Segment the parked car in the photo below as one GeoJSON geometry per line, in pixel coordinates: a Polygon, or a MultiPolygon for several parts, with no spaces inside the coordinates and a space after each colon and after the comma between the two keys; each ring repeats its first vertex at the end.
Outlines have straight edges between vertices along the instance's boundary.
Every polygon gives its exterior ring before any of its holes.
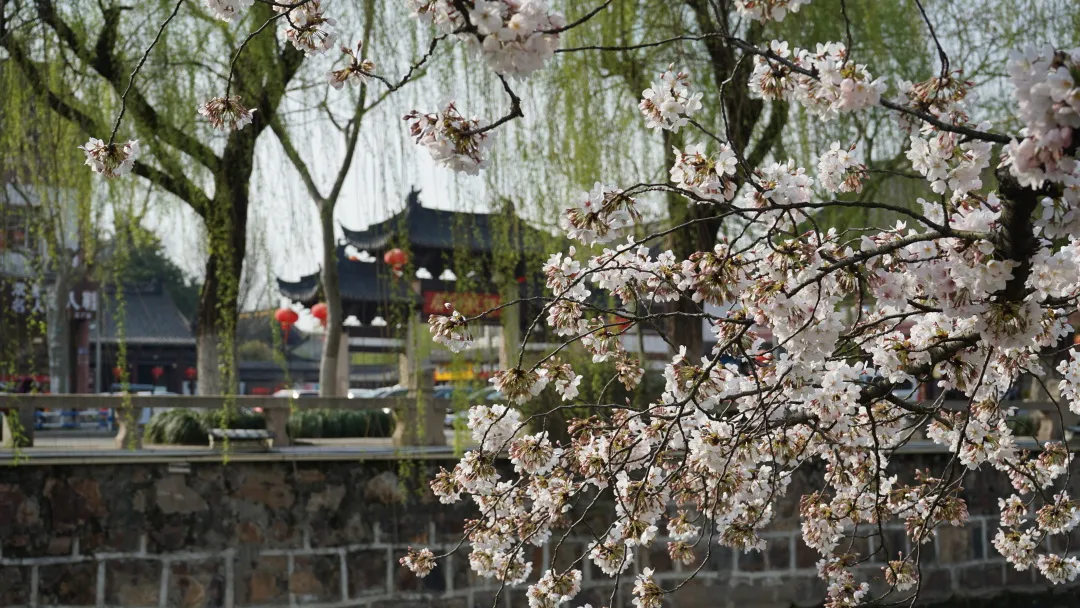
{"type": "Polygon", "coordinates": [[[274,397],[283,398],[311,398],[319,396],[319,391],[312,389],[282,389],[273,394],[274,397]]]}
{"type": "Polygon", "coordinates": [[[365,399],[374,397],[379,389],[353,388],[349,388],[347,394],[348,399],[365,399]]]}
{"type": "Polygon", "coordinates": [[[372,395],[376,398],[394,398],[407,396],[409,390],[408,387],[398,386],[391,387],[385,387],[381,389],[376,389],[379,393],[372,395]]]}
{"type": "Polygon", "coordinates": [[[492,403],[505,401],[504,395],[496,388],[492,386],[481,389],[469,395],[467,398],[470,404],[475,404],[492,403]]]}

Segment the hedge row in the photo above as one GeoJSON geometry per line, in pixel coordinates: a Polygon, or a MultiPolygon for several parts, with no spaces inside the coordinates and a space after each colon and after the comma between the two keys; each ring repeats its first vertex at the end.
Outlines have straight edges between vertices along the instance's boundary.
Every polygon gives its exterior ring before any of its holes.
{"type": "MultiPolygon", "coordinates": [[[[219,410],[174,409],[153,415],[145,429],[144,440],[148,443],[182,445],[208,445],[208,429],[215,428],[244,429],[266,429],[265,420],[261,414],[219,410]]],[[[393,433],[394,423],[390,414],[375,410],[304,410],[293,413],[288,420],[288,432],[293,439],[312,438],[388,437],[393,433]]]]}

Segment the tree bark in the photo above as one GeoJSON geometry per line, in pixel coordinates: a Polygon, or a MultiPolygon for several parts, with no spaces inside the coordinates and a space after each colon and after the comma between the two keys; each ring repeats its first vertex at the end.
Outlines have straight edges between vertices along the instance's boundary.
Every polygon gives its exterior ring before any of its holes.
{"type": "Polygon", "coordinates": [[[46,288],[48,296],[46,300],[46,338],[49,364],[50,392],[64,394],[71,392],[70,377],[72,368],[70,352],[71,336],[71,324],[67,316],[67,298],[71,285],[70,276],[64,272],[57,272],[55,282],[46,288]]]}
{"type": "Polygon", "coordinates": [[[323,204],[319,206],[323,255],[321,281],[327,306],[327,316],[324,334],[325,339],[320,364],[320,397],[341,396],[338,359],[342,338],[344,320],[337,265],[337,252],[333,227],[333,206],[323,204]]]}
{"type": "Polygon", "coordinates": [[[249,202],[248,185],[253,165],[253,151],[257,131],[252,128],[250,136],[231,138],[223,157],[222,169],[215,177],[215,195],[211,207],[203,217],[208,236],[209,252],[206,263],[204,283],[200,295],[196,335],[197,351],[197,395],[235,394],[238,388],[238,380],[235,337],[240,303],[239,285],[246,251],[246,227],[249,202]]]}

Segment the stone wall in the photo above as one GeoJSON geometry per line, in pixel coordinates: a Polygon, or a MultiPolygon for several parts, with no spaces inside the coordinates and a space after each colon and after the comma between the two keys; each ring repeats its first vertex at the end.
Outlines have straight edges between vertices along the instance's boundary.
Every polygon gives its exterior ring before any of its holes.
{"type": "MultiPolygon", "coordinates": [[[[426,579],[417,579],[396,564],[409,545],[451,549],[459,539],[467,508],[439,505],[423,487],[431,471],[416,463],[389,461],[353,462],[277,462],[206,463],[175,466],[160,464],[21,466],[0,468],[0,606],[298,606],[440,606],[453,607],[526,606],[522,589],[500,591],[475,579],[468,569],[467,550],[453,556],[426,579]]],[[[790,499],[779,507],[766,552],[743,554],[713,545],[697,578],[682,588],[671,605],[753,608],[819,604],[825,592],[814,568],[817,556],[802,543],[795,510],[799,495],[811,487],[809,477],[793,482],[790,499]]],[[[924,552],[924,597],[932,599],[1046,589],[1030,572],[1016,572],[997,557],[990,542],[995,531],[996,496],[1005,489],[1003,477],[980,475],[967,478],[972,520],[967,528],[942,530],[924,552]]],[[[629,606],[626,587],[615,593],[611,580],[585,566],[585,593],[574,604],[629,606]]],[[[663,542],[650,553],[638,556],[635,568],[654,567],[669,581],[681,580],[690,568],[670,564],[663,542]]],[[[568,543],[555,561],[581,553],[585,540],[568,543]]],[[[889,528],[892,543],[905,546],[902,528],[889,528]]],[[[535,559],[549,564],[551,547],[536,550],[535,559]]],[[[926,466],[925,457],[913,457],[909,465],[926,466]]]]}

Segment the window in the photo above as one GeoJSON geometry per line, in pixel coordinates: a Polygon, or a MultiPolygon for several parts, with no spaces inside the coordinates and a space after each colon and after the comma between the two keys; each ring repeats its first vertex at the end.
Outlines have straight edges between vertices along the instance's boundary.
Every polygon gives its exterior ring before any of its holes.
{"type": "Polygon", "coordinates": [[[35,242],[30,230],[28,214],[23,208],[9,206],[0,210],[0,226],[2,230],[0,234],[0,249],[33,249],[35,242]]]}

